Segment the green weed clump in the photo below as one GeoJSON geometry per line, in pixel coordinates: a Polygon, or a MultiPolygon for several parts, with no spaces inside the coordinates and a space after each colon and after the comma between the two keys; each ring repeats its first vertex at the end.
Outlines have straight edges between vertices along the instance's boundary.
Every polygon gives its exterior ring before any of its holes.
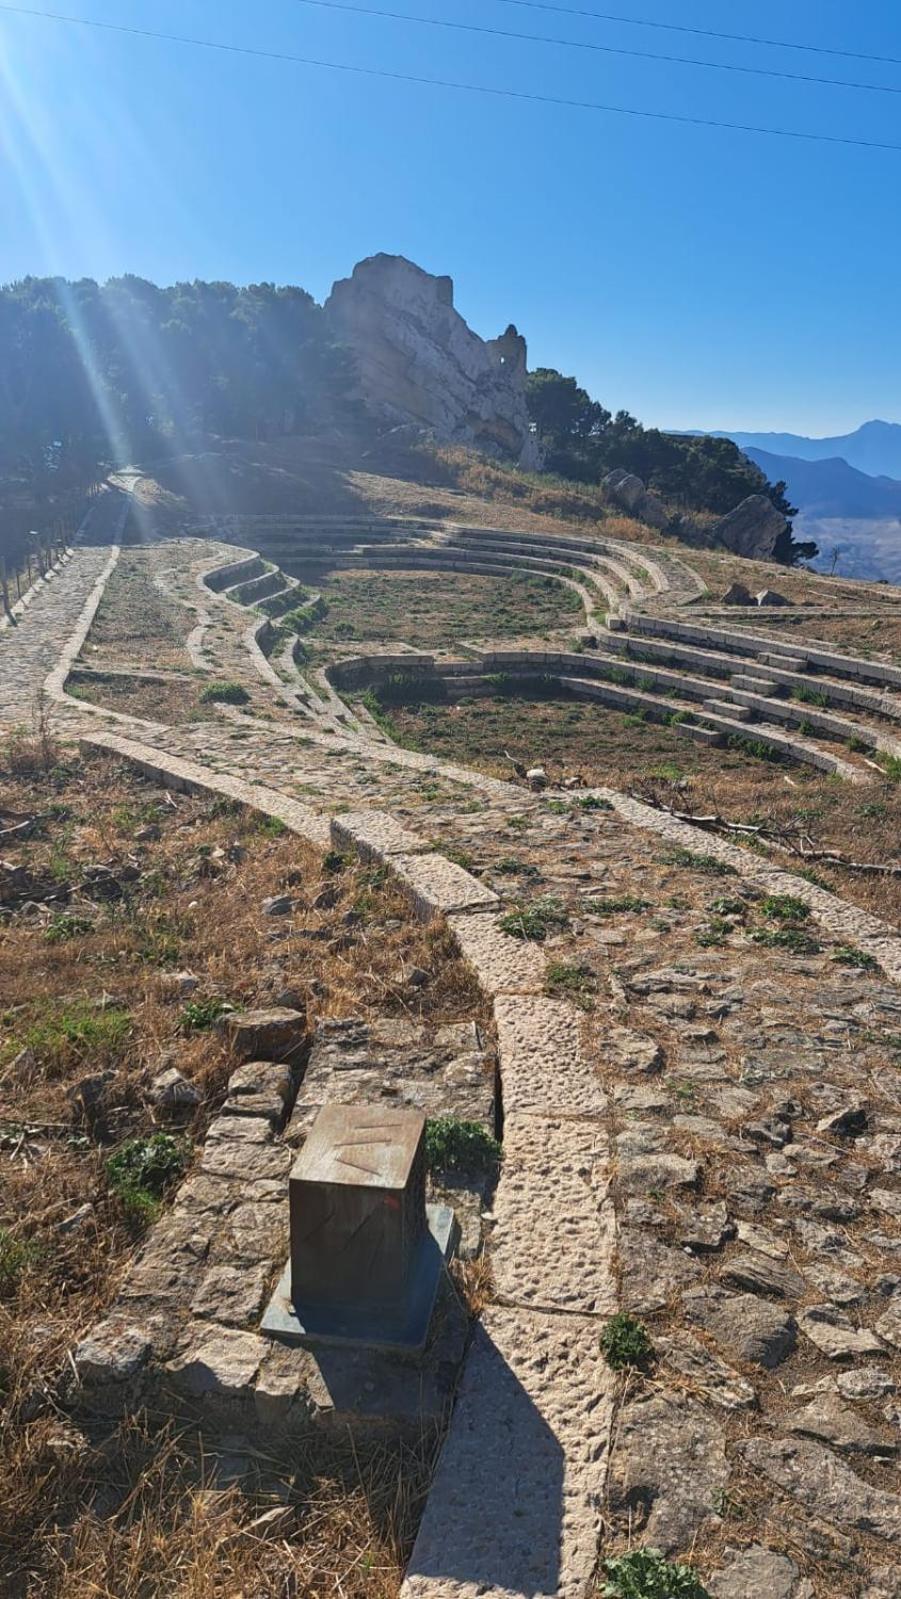
{"type": "Polygon", "coordinates": [[[115,1054],[125,1042],[131,1029],[131,1017],[127,1011],[113,1007],[97,1009],[84,1000],[60,1010],[53,1011],[28,1027],[21,1041],[33,1051],[37,1058],[53,1068],[60,1068],[74,1061],[84,1064],[94,1064],[115,1054]]]}
{"type": "Polygon", "coordinates": [[[810,908],[804,901],[792,895],[783,894],[767,896],[760,903],[760,910],[768,919],[786,922],[806,921],[810,915],[810,908]]]}
{"type": "Polygon", "coordinates": [[[550,933],[567,929],[569,925],[569,916],[563,903],[556,897],[545,894],[528,905],[519,906],[501,916],[498,920],[498,928],[512,937],[530,941],[544,942],[550,933]]]}
{"type": "Polygon", "coordinates": [[[62,943],[91,932],[94,924],[88,918],[66,913],[60,913],[53,916],[44,933],[45,941],[52,944],[62,943]]]}
{"type": "Polygon", "coordinates": [[[604,1571],[608,1579],[601,1592],[605,1599],[711,1599],[708,1590],[703,1587],[695,1570],[688,1566],[667,1561],[660,1552],[652,1549],[637,1549],[624,1556],[604,1560],[604,1571]]]}
{"type": "Polygon", "coordinates": [[[626,1312],[618,1312],[607,1322],[600,1336],[600,1349],[609,1366],[615,1371],[633,1368],[645,1370],[654,1360],[654,1348],[649,1334],[643,1323],[626,1312]]]}
{"type": "Polygon", "coordinates": [[[582,964],[569,964],[561,962],[553,962],[548,965],[546,972],[546,985],[548,993],[553,997],[562,997],[569,998],[583,1010],[589,1011],[594,1008],[594,1001],[598,992],[598,978],[589,966],[582,964]]]}
{"type": "Polygon", "coordinates": [[[837,963],[863,970],[873,970],[878,968],[878,962],[873,956],[855,946],[845,945],[840,945],[833,951],[832,960],[837,963]]]}
{"type": "Polygon", "coordinates": [[[708,875],[719,876],[736,875],[736,869],[729,864],[710,854],[697,853],[681,846],[665,854],[663,858],[664,864],[688,867],[708,875]]]}
{"type": "Polygon", "coordinates": [[[149,1136],[130,1139],[106,1162],[107,1181],[112,1192],[118,1197],[127,1215],[133,1220],[146,1224],[156,1218],[162,1196],[183,1173],[190,1159],[191,1147],[188,1141],[159,1131],[149,1136]]]}
{"type": "Polygon", "coordinates": [[[14,1291],[23,1272],[40,1254],[40,1247],[35,1240],[17,1238],[10,1229],[0,1226],[0,1297],[6,1297],[14,1291]]]}
{"type": "Polygon", "coordinates": [[[235,705],[243,705],[250,702],[250,694],[242,685],[233,681],[216,681],[207,685],[200,694],[200,703],[219,703],[235,705]]]}
{"type": "Polygon", "coordinates": [[[477,1171],[496,1165],[501,1155],[501,1145],[478,1122],[462,1120],[447,1116],[427,1120],[425,1132],[425,1150],[427,1167],[432,1171],[477,1171]]]}
{"type": "Polygon", "coordinates": [[[184,1030],[192,1032],[208,1030],[224,1015],[233,1010],[233,1005],[217,996],[187,1002],[181,1013],[181,1022],[184,1030]]]}

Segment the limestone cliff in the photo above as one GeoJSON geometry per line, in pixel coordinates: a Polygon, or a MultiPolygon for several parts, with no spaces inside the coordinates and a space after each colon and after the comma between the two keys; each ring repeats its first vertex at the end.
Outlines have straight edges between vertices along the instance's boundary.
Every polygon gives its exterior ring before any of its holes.
{"type": "Polygon", "coordinates": [[[526,341],[511,324],[499,338],[485,341],[472,331],[454,307],[452,278],[433,276],[401,256],[379,254],[357,263],[350,278],[335,282],[324,309],[336,340],[350,348],[357,362],[362,395],[370,410],[392,423],[415,423],[441,439],[462,442],[514,460],[528,469],[539,465],[539,449],[530,428],[526,399],[526,341]]]}

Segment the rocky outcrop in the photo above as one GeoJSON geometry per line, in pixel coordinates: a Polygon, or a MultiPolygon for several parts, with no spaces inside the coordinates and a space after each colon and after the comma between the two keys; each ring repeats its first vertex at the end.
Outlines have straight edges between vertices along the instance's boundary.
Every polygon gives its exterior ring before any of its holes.
{"type": "Polygon", "coordinates": [[[747,497],[717,523],[711,531],[709,541],[712,547],[727,549],[739,556],[757,559],[772,558],[779,542],[789,526],[786,520],[765,495],[755,494],[747,497]]]}
{"type": "Polygon", "coordinates": [[[434,276],[400,256],[380,254],[357,263],[350,278],[335,282],[324,309],[335,339],[350,349],[356,360],[363,399],[374,414],[395,424],[415,424],[442,439],[461,442],[514,460],[532,470],[540,465],[540,452],[530,424],[526,400],[526,341],[512,325],[497,339],[485,341],[472,331],[454,307],[452,278],[434,276]]]}
{"type": "Polygon", "coordinates": [[[641,478],[621,468],[610,471],[602,480],[602,486],[609,498],[640,520],[656,528],[663,528],[670,518],[664,504],[653,492],[648,490],[641,478]]]}

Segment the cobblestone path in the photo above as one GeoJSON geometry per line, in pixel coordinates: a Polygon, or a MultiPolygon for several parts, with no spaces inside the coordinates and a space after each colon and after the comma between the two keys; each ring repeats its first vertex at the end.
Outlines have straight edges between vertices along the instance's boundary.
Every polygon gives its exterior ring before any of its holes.
{"type": "Polygon", "coordinates": [[[160,583],[182,609],[207,670],[248,684],[253,706],[175,729],[67,701],[55,670],[111,558],[109,548],[83,548],[0,645],[0,722],[19,722],[48,676],[60,726],[184,781],[221,789],[273,812],[318,842],[362,849],[395,871],[422,916],[444,916],[495,1008],[503,1099],[504,1163],[487,1230],[494,1296],[477,1328],[404,1590],[407,1599],[588,1598],[603,1559],[632,1541],[695,1562],[713,1599],[896,1598],[901,1509],[895,1464],[901,1441],[901,1119],[897,1071],[901,1042],[901,944],[894,930],[802,880],[609,791],[542,796],[391,745],[298,706],[291,686],[264,674],[248,633],[253,618],[196,581],[218,552],[170,543],[154,552],[160,583]],[[617,1312],[646,1323],[655,1355],[646,1372],[614,1373],[600,1355],[600,1334],[617,1312]],[[786,893],[808,908],[808,938],[792,952],[778,938],[786,893]]]}

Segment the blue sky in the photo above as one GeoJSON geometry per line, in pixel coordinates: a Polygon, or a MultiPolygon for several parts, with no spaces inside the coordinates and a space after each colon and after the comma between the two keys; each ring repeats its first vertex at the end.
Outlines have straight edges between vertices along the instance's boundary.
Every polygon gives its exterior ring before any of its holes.
{"type": "MultiPolygon", "coordinates": [[[[901,421],[899,284],[901,153],[803,142],[469,94],[170,44],[7,13],[0,8],[0,281],[43,271],[102,278],[127,270],[163,282],[195,277],[301,283],[318,298],[361,257],[385,249],[455,278],[457,308],[486,337],[514,321],[529,339],[530,361],[572,371],[603,402],[658,425],[841,432],[874,415],[901,421]]],[[[74,15],[378,68],[665,112],[901,143],[901,95],[811,85],[420,26],[278,0],[57,0],[51,8],[74,15]]],[[[901,67],[738,44],[482,0],[372,0],[385,9],[529,33],[901,88],[901,67]]],[[[855,50],[901,58],[901,8],[895,0],[799,0],[739,5],[710,0],[567,0],[573,6],[855,50]]]]}

